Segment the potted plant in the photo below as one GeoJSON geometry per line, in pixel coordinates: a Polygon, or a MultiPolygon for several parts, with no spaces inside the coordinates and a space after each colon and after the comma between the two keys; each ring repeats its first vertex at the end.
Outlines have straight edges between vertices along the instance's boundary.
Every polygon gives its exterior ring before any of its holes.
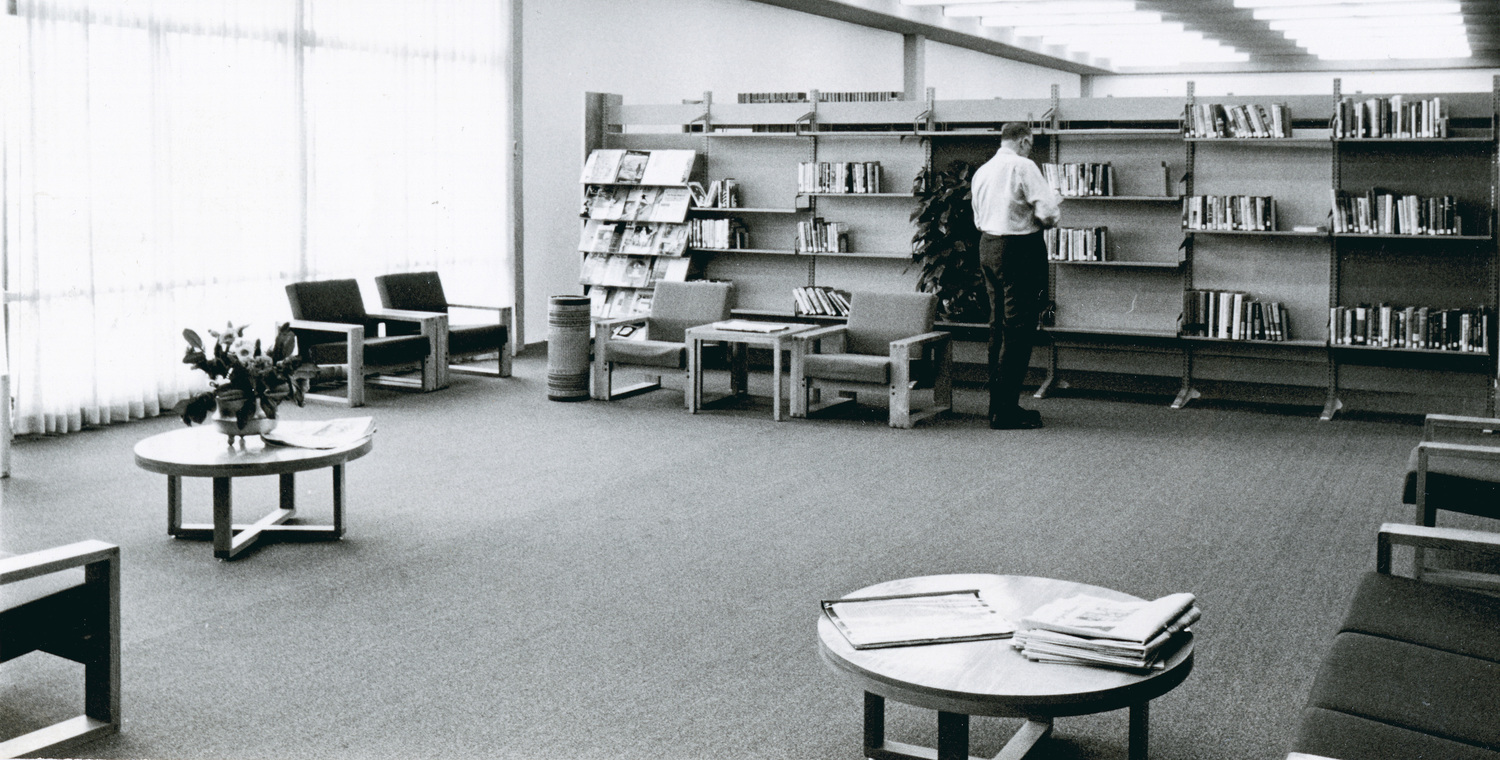
{"type": "Polygon", "coordinates": [[[980,233],[975,225],[972,205],[971,184],[974,167],[964,161],[953,161],[946,170],[923,169],[916,178],[913,189],[917,202],[911,217],[915,229],[912,241],[912,260],[921,266],[918,290],[936,294],[938,298],[938,319],[946,321],[969,323],[988,323],[990,307],[978,256],[980,233]]]}
{"type": "Polygon", "coordinates": [[[295,337],[288,323],[280,324],[270,351],[264,351],[259,338],[252,343],[244,338],[245,325],[237,327],[230,322],[224,331],[208,331],[214,339],[211,350],[193,329],[184,329],[183,334],[188,346],[183,362],[209,375],[210,388],[190,398],[179,407],[184,424],[203,423],[212,412],[217,426],[228,436],[232,445],[235,437],[263,434],[274,428],[279,404],[290,397],[299,407],[304,403],[304,389],[298,381],[302,374],[303,361],[294,354],[295,337]]]}

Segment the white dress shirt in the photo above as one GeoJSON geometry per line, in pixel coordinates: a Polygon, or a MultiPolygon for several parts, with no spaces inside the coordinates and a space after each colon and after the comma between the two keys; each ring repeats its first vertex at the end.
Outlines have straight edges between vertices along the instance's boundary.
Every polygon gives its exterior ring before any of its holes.
{"type": "Polygon", "coordinates": [[[1019,155],[1010,147],[1002,146],[990,160],[977,169],[972,179],[972,200],[976,225],[981,231],[994,235],[1026,235],[1057,224],[1060,214],[1060,197],[1050,186],[1036,164],[1028,158],[1019,155]]]}

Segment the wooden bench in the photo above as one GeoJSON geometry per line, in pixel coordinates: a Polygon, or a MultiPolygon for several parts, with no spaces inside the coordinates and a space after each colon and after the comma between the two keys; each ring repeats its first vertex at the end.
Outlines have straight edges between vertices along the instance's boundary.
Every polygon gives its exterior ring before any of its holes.
{"type": "Polygon", "coordinates": [[[83,714],[0,743],[0,759],[43,755],[57,757],[61,752],[120,730],[120,596],[119,547],[99,541],[89,540],[51,549],[0,559],[0,586],[37,579],[74,568],[83,568],[84,582],[39,594],[22,594],[18,602],[0,607],[0,663],[38,650],[85,665],[85,705],[83,714]]]}

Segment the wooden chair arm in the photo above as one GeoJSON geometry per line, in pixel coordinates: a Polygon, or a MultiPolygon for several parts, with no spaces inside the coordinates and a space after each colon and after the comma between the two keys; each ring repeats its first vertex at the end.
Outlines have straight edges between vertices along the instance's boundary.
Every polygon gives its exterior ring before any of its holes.
{"type": "Polygon", "coordinates": [[[478,310],[493,311],[501,313],[507,313],[511,311],[512,307],[506,306],[492,306],[454,303],[449,302],[447,307],[452,308],[474,309],[478,310]]]}
{"type": "Polygon", "coordinates": [[[319,332],[342,333],[347,334],[349,340],[353,340],[357,330],[359,340],[363,340],[365,329],[364,325],[345,323],[327,322],[307,320],[292,320],[288,323],[291,328],[319,332]]]}
{"type": "Polygon", "coordinates": [[[1427,414],[1424,420],[1423,433],[1423,440],[1431,440],[1438,429],[1488,430],[1500,430],[1500,419],[1495,418],[1437,414],[1427,414]]]}
{"type": "Polygon", "coordinates": [[[910,349],[910,347],[918,345],[923,345],[945,341],[951,339],[951,334],[946,332],[934,331],[919,335],[897,340],[891,342],[890,346],[892,350],[896,350],[900,348],[910,349]]]}
{"type": "Polygon", "coordinates": [[[599,319],[594,321],[595,328],[605,328],[610,329],[627,324],[638,323],[643,323],[648,319],[648,315],[638,315],[634,316],[618,317],[599,319]]]}
{"type": "Polygon", "coordinates": [[[1500,556],[1500,534],[1490,532],[1440,527],[1433,527],[1396,523],[1384,523],[1379,530],[1377,541],[1377,572],[1389,574],[1391,565],[1391,551],[1393,546],[1402,545],[1424,548],[1461,551],[1489,555],[1500,556]]]}
{"type": "Polygon", "coordinates": [[[1432,441],[1422,441],[1417,444],[1419,455],[1419,462],[1422,461],[1422,454],[1468,459],[1500,461],[1500,446],[1493,446],[1432,441]]]}
{"type": "Polygon", "coordinates": [[[118,557],[119,546],[96,540],[86,540],[71,544],[7,558],[0,559],[0,584],[6,584],[118,557]]]}

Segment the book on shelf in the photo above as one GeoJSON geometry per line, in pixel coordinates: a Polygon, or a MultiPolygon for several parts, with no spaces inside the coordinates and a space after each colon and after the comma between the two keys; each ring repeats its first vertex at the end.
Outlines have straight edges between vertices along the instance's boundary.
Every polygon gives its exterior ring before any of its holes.
{"type": "Polygon", "coordinates": [[[1188,112],[1187,134],[1191,138],[1288,138],[1292,136],[1291,121],[1287,104],[1278,103],[1268,105],[1256,104],[1226,105],[1206,103],[1196,103],[1188,112]]]}
{"type": "Polygon", "coordinates": [[[1277,227],[1277,214],[1276,201],[1270,196],[1231,195],[1227,196],[1199,196],[1187,196],[1183,201],[1182,223],[1185,230],[1212,231],[1275,231],[1277,227]]]}
{"type": "Polygon", "coordinates": [[[1406,235],[1463,235],[1463,220],[1458,211],[1458,200],[1453,196],[1425,197],[1409,194],[1398,194],[1382,188],[1373,188],[1363,193],[1333,190],[1332,226],[1335,233],[1406,235]]]}
{"type": "Polygon", "coordinates": [[[1047,248],[1049,260],[1060,261],[1081,261],[1100,262],[1110,260],[1108,228],[1102,226],[1090,228],[1064,228],[1056,227],[1045,229],[1043,236],[1047,248]]]}
{"type": "Polygon", "coordinates": [[[740,249],[749,247],[748,228],[741,219],[734,217],[726,218],[706,218],[689,220],[688,229],[689,246],[698,249],[740,249]]]}
{"type": "Polygon", "coordinates": [[[785,92],[739,93],[737,102],[743,104],[787,103],[799,103],[810,102],[814,99],[819,102],[885,102],[902,100],[904,96],[903,92],[886,91],[824,92],[815,90],[810,92],[785,92]]]}
{"type": "Polygon", "coordinates": [[[1149,601],[1143,600],[1121,601],[1086,595],[1077,595],[1046,603],[1020,621],[1011,646],[1033,661],[1107,667],[1138,671],[1161,669],[1167,659],[1187,638],[1186,631],[1202,617],[1193,594],[1179,593],[1149,601]]]}
{"type": "Polygon", "coordinates": [[[739,206],[739,199],[738,182],[733,178],[725,178],[720,180],[714,180],[706,188],[703,184],[696,182],[688,182],[688,188],[691,193],[693,205],[699,208],[735,208],[739,206]]]}
{"type": "Polygon", "coordinates": [[[1398,139],[1449,138],[1449,123],[1446,100],[1436,96],[1424,99],[1401,95],[1388,97],[1342,98],[1337,105],[1332,122],[1334,136],[1341,139],[1398,139]]]}
{"type": "Polygon", "coordinates": [[[832,316],[847,316],[849,309],[848,295],[827,286],[801,286],[793,289],[794,313],[801,315],[832,316]]]}
{"type": "Polygon", "coordinates": [[[1399,306],[1383,303],[1331,307],[1329,326],[1330,342],[1334,345],[1364,346],[1377,348],[1418,349],[1488,354],[1490,350],[1490,335],[1493,321],[1490,307],[1474,307],[1463,309],[1444,309],[1428,307],[1399,306]]]}
{"type": "Polygon", "coordinates": [[[827,253],[848,252],[850,249],[848,224],[841,222],[830,222],[818,217],[810,221],[797,222],[796,250],[805,253],[827,253]]]}
{"type": "Polygon", "coordinates": [[[1080,197],[1111,196],[1115,195],[1112,163],[1045,163],[1041,165],[1044,176],[1052,188],[1062,197],[1080,197]]]}
{"type": "Polygon", "coordinates": [[[1261,301],[1242,291],[1208,290],[1186,290],[1184,294],[1182,318],[1182,335],[1228,340],[1283,341],[1292,339],[1286,307],[1278,301],[1261,301]]]}
{"type": "Polygon", "coordinates": [[[820,602],[824,615],[856,650],[1007,638],[1015,633],[1015,625],[996,611],[983,599],[977,589],[842,599],[820,602]]]}
{"type": "Polygon", "coordinates": [[[281,420],[273,430],[262,435],[265,442],[272,445],[313,449],[331,449],[356,443],[372,436],[376,430],[373,416],[339,418],[323,421],[281,420]]]}
{"type": "Polygon", "coordinates": [[[882,169],[879,161],[861,162],[800,162],[798,166],[798,194],[872,194],[881,192],[882,169]]]}

